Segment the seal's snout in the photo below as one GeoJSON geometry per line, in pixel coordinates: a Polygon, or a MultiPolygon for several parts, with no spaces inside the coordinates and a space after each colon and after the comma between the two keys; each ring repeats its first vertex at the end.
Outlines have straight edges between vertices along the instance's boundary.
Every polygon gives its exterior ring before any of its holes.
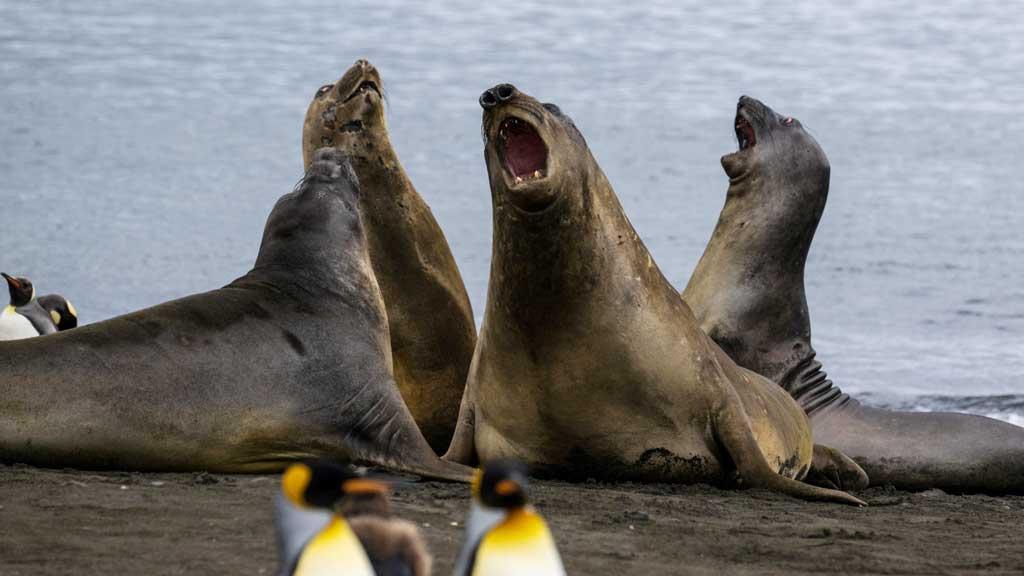
{"type": "Polygon", "coordinates": [[[511,99],[517,92],[516,88],[512,84],[500,84],[493,88],[495,94],[499,100],[503,102],[511,99]]]}
{"type": "Polygon", "coordinates": [[[480,104],[486,111],[495,107],[498,103],[497,97],[491,89],[489,89],[484,91],[481,95],[479,99],[480,104]]]}
{"type": "Polygon", "coordinates": [[[352,65],[366,72],[373,71],[375,68],[369,61],[365,59],[359,59],[352,65]]]}
{"type": "Polygon", "coordinates": [[[319,163],[325,163],[333,165],[342,165],[348,163],[348,159],[346,154],[338,148],[326,147],[317,150],[314,155],[314,162],[319,163]]]}
{"type": "Polygon", "coordinates": [[[517,90],[512,84],[503,83],[485,91],[481,95],[479,101],[481,105],[485,110],[492,109],[500,103],[509,101],[517,94],[517,90]]]}
{"type": "Polygon", "coordinates": [[[314,154],[312,163],[306,174],[305,181],[334,181],[341,180],[350,184],[354,188],[354,192],[358,195],[358,181],[348,155],[339,148],[325,147],[317,150],[314,154]]]}

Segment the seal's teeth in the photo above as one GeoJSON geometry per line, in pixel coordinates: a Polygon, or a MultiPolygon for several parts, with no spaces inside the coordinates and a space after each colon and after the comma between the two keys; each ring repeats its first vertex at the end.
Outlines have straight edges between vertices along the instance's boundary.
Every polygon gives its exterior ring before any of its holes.
{"type": "Polygon", "coordinates": [[[534,174],[533,172],[533,176],[534,178],[538,178],[542,175],[541,174],[540,170],[535,170],[534,174]]]}
{"type": "Polygon", "coordinates": [[[523,178],[519,176],[516,176],[515,179],[515,183],[521,183],[523,180],[523,178]]]}

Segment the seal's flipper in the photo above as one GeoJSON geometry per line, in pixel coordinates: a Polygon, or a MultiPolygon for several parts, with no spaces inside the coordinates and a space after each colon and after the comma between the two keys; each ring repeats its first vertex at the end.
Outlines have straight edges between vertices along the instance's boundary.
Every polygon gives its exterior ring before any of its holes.
{"type": "Polygon", "coordinates": [[[454,434],[447,452],[443,455],[443,460],[463,464],[469,466],[475,466],[478,462],[475,447],[475,422],[474,409],[470,400],[464,396],[462,401],[454,434]]]}
{"type": "Polygon", "coordinates": [[[786,494],[804,500],[833,502],[861,506],[867,506],[865,502],[844,492],[810,485],[781,475],[772,470],[756,442],[751,431],[750,423],[738,399],[732,396],[718,412],[715,421],[715,428],[717,439],[731,457],[742,480],[752,487],[764,488],[786,494]]]}
{"type": "Polygon", "coordinates": [[[862,490],[868,487],[869,478],[866,472],[854,461],[838,450],[824,445],[815,444],[813,448],[813,455],[810,469],[804,481],[814,485],[837,490],[862,490]]]}
{"type": "Polygon", "coordinates": [[[461,464],[443,460],[435,454],[418,428],[410,412],[403,402],[394,381],[387,377],[385,382],[366,388],[361,394],[347,402],[346,407],[333,419],[341,424],[337,435],[345,440],[338,446],[339,453],[349,452],[356,461],[417,475],[427,479],[463,482],[470,482],[474,470],[461,464]]]}

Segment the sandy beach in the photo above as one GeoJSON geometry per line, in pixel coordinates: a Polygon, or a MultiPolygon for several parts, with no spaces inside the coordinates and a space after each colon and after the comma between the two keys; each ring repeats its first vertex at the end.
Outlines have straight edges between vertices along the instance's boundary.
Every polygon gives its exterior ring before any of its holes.
{"type": "MultiPolygon", "coordinates": [[[[570,574],[612,575],[643,574],[1019,574],[1024,572],[1024,496],[951,495],[935,490],[915,494],[877,487],[859,494],[870,506],[862,509],[832,504],[807,503],[759,490],[728,491],[706,486],[537,482],[533,486],[534,502],[550,522],[570,574]]],[[[274,574],[276,563],[270,502],[277,485],[277,476],[111,473],[40,469],[16,465],[0,467],[0,573],[6,576],[76,574],[274,574]]],[[[469,489],[465,485],[424,482],[399,487],[393,497],[397,514],[419,523],[435,557],[434,574],[448,574],[460,545],[469,489]]]]}

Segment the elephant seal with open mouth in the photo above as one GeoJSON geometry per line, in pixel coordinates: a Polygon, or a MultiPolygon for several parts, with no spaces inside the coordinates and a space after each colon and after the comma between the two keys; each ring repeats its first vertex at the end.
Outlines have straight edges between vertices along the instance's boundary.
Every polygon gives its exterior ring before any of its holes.
{"type": "Polygon", "coordinates": [[[836,447],[863,467],[873,484],[890,484],[903,489],[939,488],[951,491],[1024,492],[1024,428],[980,416],[950,413],[902,412],[870,408],[847,396],[826,376],[811,344],[811,327],[804,286],[804,270],[809,248],[826,203],[830,176],[829,162],[821,148],[796,119],[780,115],[754,98],[741,97],[734,122],[740,150],[721,159],[730,183],[719,221],[683,295],[703,328],[738,364],[766,376],[786,389],[810,416],[815,440],[836,447]]]}
{"type": "Polygon", "coordinates": [[[663,276],[626,217],[613,190],[572,121],[553,104],[543,104],[504,83],[482,94],[485,157],[492,191],[494,232],[492,260],[485,316],[470,371],[456,434],[446,458],[469,464],[504,457],[520,458],[537,474],[562,477],[729,484],[737,481],[803,498],[863,504],[846,493],[802,483],[815,461],[815,469],[831,468],[848,485],[867,483],[857,465],[828,448],[814,449],[809,423],[797,404],[780,387],[732,362],[702,331],[687,306],[663,276]]]}
{"type": "Polygon", "coordinates": [[[357,207],[359,188],[346,157],[335,149],[318,150],[297,190],[279,199],[267,221],[255,265],[250,272],[225,287],[44,338],[0,343],[0,460],[46,466],[166,471],[275,472],[291,461],[321,456],[384,466],[429,477],[468,481],[471,470],[436,458],[406,408],[392,377],[389,335],[383,304],[369,261],[363,229],[357,207]]]}

